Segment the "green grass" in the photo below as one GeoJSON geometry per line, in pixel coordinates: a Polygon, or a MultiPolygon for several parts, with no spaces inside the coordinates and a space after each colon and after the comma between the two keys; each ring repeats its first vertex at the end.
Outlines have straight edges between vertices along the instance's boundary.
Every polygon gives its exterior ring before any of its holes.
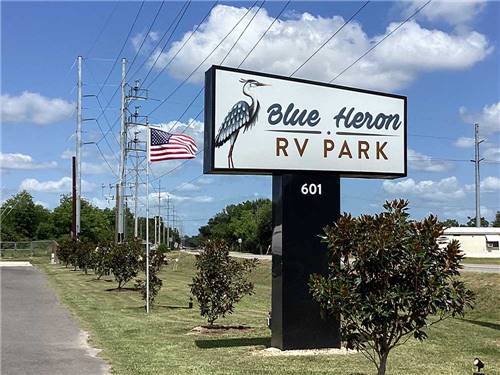
{"type": "MultiPolygon", "coordinates": [[[[232,333],[214,336],[202,336],[188,334],[193,327],[204,324],[197,309],[187,309],[189,294],[189,285],[193,272],[194,256],[174,253],[180,260],[176,272],[170,264],[161,276],[165,282],[151,315],[146,317],[138,292],[128,291],[124,292],[106,291],[117,284],[111,279],[96,281],[93,276],[35,259],[37,266],[45,272],[61,299],[78,318],[83,328],[89,332],[93,346],[104,349],[101,354],[112,366],[114,374],[170,374],[174,375],[191,374],[352,374],[375,374],[374,367],[360,354],[345,356],[263,357],[258,352],[270,343],[270,332],[266,326],[266,317],[270,308],[271,288],[271,268],[268,260],[261,263],[253,275],[256,285],[256,294],[243,299],[233,315],[219,322],[223,324],[244,324],[254,328],[249,333],[232,333]]],[[[472,360],[477,356],[486,364],[487,375],[500,374],[500,274],[486,274],[468,273],[463,276],[471,288],[478,293],[476,308],[467,315],[465,320],[448,320],[431,328],[429,332],[429,339],[421,343],[414,340],[392,352],[389,357],[388,374],[420,375],[425,374],[472,374],[472,360]]]]}
{"type": "Polygon", "coordinates": [[[500,258],[467,258],[463,259],[462,263],[469,264],[481,264],[496,265],[500,265],[500,258]]]}

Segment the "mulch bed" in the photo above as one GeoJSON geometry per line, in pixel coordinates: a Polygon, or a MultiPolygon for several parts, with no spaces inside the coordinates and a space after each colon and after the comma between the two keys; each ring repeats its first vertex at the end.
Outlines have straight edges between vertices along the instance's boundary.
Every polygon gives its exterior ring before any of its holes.
{"type": "Polygon", "coordinates": [[[249,332],[253,330],[252,327],[240,325],[236,326],[212,325],[214,326],[198,326],[193,328],[188,334],[203,335],[214,335],[235,332],[241,333],[242,332],[249,332]]]}

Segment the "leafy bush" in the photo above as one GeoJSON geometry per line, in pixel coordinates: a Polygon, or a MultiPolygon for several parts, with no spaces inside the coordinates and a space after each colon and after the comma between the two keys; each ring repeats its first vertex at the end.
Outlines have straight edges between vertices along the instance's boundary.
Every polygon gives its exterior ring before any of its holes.
{"type": "Polygon", "coordinates": [[[59,262],[64,264],[67,267],[70,263],[75,246],[75,241],[69,238],[65,238],[58,242],[59,246],[57,250],[57,255],[59,262]]]}
{"type": "Polygon", "coordinates": [[[257,259],[247,259],[239,261],[230,257],[228,244],[221,240],[207,241],[201,254],[196,256],[196,264],[197,272],[193,279],[193,283],[190,285],[192,293],[199,303],[201,315],[206,318],[211,327],[215,320],[233,312],[235,304],[240,301],[243,296],[253,294],[254,284],[248,280],[248,275],[256,266],[258,262],[257,259]]]}
{"type": "Polygon", "coordinates": [[[73,258],[75,263],[73,265],[78,267],[79,269],[84,271],[87,275],[89,268],[92,268],[92,253],[96,246],[90,242],[86,242],[76,241],[74,249],[74,256],[73,258]]]}
{"type": "Polygon", "coordinates": [[[162,253],[166,253],[170,251],[170,249],[166,246],[168,245],[161,243],[163,244],[158,245],[157,250],[158,252],[162,253]]]}
{"type": "Polygon", "coordinates": [[[111,253],[112,245],[104,243],[95,248],[92,253],[92,265],[95,273],[98,279],[105,275],[109,275],[111,271],[111,253]]]}
{"type": "Polygon", "coordinates": [[[324,240],[328,244],[330,260],[327,276],[313,275],[310,280],[310,287],[313,297],[323,307],[323,313],[332,317],[341,316],[343,340],[347,341],[348,346],[359,350],[376,365],[379,375],[385,374],[388,354],[394,347],[404,344],[408,338],[423,340],[427,337],[425,328],[449,317],[462,316],[467,307],[472,307],[474,296],[457,277],[463,255],[456,240],[452,242],[445,248],[440,250],[436,239],[443,234],[443,226],[433,214],[419,222],[409,221],[408,201],[396,200],[384,204],[385,212],[375,215],[363,215],[355,219],[349,214],[342,215],[333,226],[325,228],[324,240]]]}
{"type": "Polygon", "coordinates": [[[118,283],[118,289],[120,289],[130,280],[137,276],[140,266],[140,257],[142,253],[142,247],[140,241],[132,241],[125,243],[112,245],[110,256],[110,269],[115,278],[118,283]]]}
{"type": "MultiPolygon", "coordinates": [[[[159,292],[162,286],[162,281],[158,275],[163,265],[168,264],[167,257],[158,249],[150,251],[149,279],[149,304],[152,305],[156,296],[159,292]]],[[[136,282],[136,287],[140,289],[141,295],[145,302],[147,298],[146,288],[146,284],[145,280],[139,279],[136,282]]],[[[141,257],[142,270],[143,270],[145,274],[146,269],[146,261],[145,257],[141,257]]]]}

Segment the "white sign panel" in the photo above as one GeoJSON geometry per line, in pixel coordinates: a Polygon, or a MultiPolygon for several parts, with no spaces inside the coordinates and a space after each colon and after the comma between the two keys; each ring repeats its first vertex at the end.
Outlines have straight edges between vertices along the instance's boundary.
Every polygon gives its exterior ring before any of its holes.
{"type": "Polygon", "coordinates": [[[205,148],[204,167],[205,173],[258,174],[305,172],[330,172],[345,176],[388,178],[406,176],[406,97],[267,74],[214,66],[206,73],[205,94],[205,148]]]}

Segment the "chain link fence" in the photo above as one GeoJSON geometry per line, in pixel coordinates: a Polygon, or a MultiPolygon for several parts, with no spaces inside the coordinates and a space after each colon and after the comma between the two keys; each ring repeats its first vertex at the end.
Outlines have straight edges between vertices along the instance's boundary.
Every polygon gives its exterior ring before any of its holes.
{"type": "Polygon", "coordinates": [[[52,240],[43,240],[39,241],[20,241],[16,242],[8,241],[0,241],[0,256],[3,258],[13,258],[27,256],[48,256],[56,252],[58,245],[56,241],[52,240]]]}

